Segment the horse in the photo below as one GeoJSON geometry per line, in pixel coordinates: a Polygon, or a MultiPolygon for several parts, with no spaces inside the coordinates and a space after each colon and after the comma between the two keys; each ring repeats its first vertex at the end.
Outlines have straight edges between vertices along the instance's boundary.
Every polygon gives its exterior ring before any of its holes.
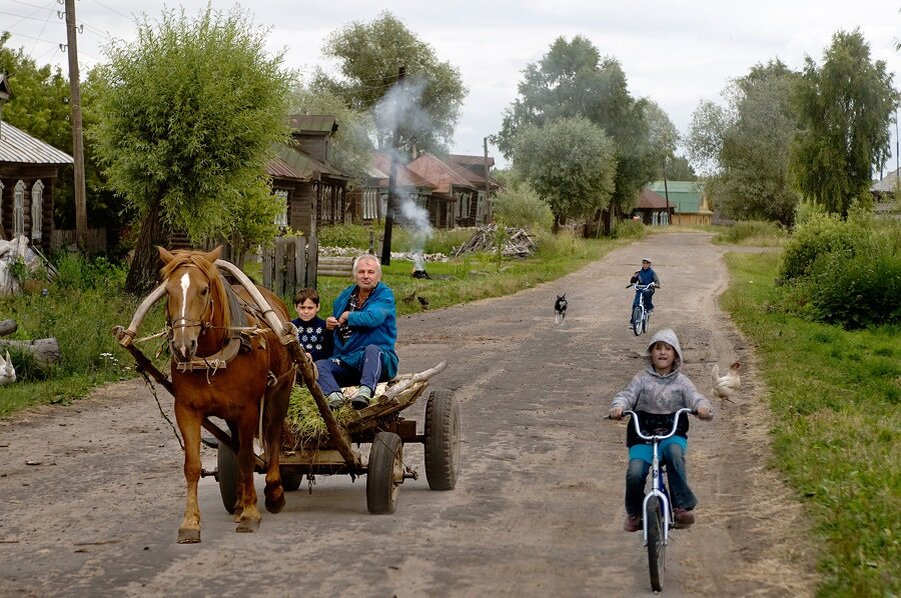
{"type": "MultiPolygon", "coordinates": [[[[184,475],[188,486],[184,517],[178,529],[178,543],[200,543],[200,513],[197,498],[197,486],[201,471],[200,454],[201,424],[207,416],[216,416],[226,421],[234,444],[238,473],[235,512],[236,532],[256,532],[261,520],[253,478],[256,457],[253,448],[254,436],[259,428],[266,459],[265,505],[268,512],[277,513],[285,506],[285,500],[279,466],[282,432],[291,390],[295,380],[295,366],[286,347],[279,341],[278,332],[268,328],[264,316],[243,286],[227,284],[215,264],[221,253],[221,246],[208,253],[196,251],[171,251],[158,247],[163,266],[160,271],[167,297],[166,314],[176,421],[184,442],[184,475]],[[235,326],[234,315],[243,316],[235,326]]],[[[283,323],[291,320],[283,302],[267,289],[257,288],[283,323]]]]}

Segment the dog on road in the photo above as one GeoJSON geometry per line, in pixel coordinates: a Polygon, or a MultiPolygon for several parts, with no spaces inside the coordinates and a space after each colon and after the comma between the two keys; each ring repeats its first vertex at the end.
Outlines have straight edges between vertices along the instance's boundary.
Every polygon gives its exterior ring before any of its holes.
{"type": "Polygon", "coordinates": [[[558,326],[563,326],[568,305],[565,294],[557,296],[554,304],[555,322],[558,326]]]}

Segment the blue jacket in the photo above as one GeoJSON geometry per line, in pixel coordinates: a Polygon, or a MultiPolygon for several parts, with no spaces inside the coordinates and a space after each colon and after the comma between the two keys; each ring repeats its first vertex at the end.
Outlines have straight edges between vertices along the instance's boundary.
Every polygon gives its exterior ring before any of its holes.
{"type": "MultiPolygon", "coordinates": [[[[398,357],[395,351],[395,344],[397,335],[395,298],[390,288],[379,282],[363,305],[361,310],[349,312],[347,323],[353,334],[345,341],[336,333],[334,337],[335,348],[331,359],[340,361],[355,369],[362,369],[363,352],[368,345],[377,345],[382,352],[383,378],[390,379],[397,375],[398,357]]],[[[333,314],[336,318],[349,309],[350,298],[357,285],[350,285],[333,302],[333,314]]]]}

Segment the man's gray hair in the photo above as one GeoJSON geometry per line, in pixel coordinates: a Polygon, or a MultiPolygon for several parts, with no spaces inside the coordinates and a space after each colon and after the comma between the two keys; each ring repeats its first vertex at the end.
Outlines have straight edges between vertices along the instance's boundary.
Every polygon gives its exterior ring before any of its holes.
{"type": "Polygon", "coordinates": [[[352,271],[354,275],[357,273],[359,264],[363,261],[371,261],[375,264],[377,272],[381,275],[382,271],[380,261],[378,257],[372,254],[364,253],[359,256],[354,260],[353,265],[352,271]]]}

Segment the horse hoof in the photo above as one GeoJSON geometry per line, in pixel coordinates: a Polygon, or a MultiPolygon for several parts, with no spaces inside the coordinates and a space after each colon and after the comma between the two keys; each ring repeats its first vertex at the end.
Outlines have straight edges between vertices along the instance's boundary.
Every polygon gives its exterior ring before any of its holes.
{"type": "Polygon", "coordinates": [[[280,512],[284,507],[286,503],[283,489],[280,484],[276,489],[272,491],[266,490],[266,499],[265,504],[267,511],[274,514],[280,512]]]}
{"type": "Polygon", "coordinates": [[[260,523],[260,519],[246,519],[239,522],[236,528],[236,532],[241,533],[254,533],[258,530],[260,523]]]}
{"type": "Polygon", "coordinates": [[[177,543],[182,544],[201,543],[200,531],[199,529],[181,528],[179,530],[177,543]]]}

